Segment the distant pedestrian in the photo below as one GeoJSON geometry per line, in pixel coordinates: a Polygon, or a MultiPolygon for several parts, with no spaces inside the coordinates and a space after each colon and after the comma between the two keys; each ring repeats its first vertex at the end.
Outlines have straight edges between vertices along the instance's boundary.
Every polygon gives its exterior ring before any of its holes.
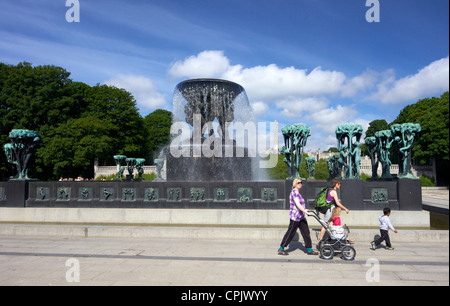
{"type": "Polygon", "coordinates": [[[372,250],[376,250],[376,249],[380,243],[381,244],[384,240],[386,243],[386,249],[389,250],[394,250],[390,242],[388,231],[390,228],[394,233],[398,233],[398,232],[393,226],[390,221],[389,217],[391,213],[391,208],[387,207],[383,209],[383,215],[380,215],[378,219],[379,219],[380,223],[380,231],[381,237],[376,240],[371,242],[372,250]]]}
{"type": "Polygon", "coordinates": [[[305,246],[307,250],[307,254],[312,255],[317,255],[318,251],[312,250],[312,242],[310,236],[310,232],[306,218],[310,211],[305,208],[305,201],[301,195],[300,195],[299,191],[302,186],[302,179],[296,178],[293,182],[293,186],[290,195],[290,211],[289,215],[290,219],[290,223],[288,229],[281,242],[278,252],[279,255],[289,255],[285,249],[289,244],[293,238],[298,228],[300,229],[300,232],[304,240],[305,246]]]}

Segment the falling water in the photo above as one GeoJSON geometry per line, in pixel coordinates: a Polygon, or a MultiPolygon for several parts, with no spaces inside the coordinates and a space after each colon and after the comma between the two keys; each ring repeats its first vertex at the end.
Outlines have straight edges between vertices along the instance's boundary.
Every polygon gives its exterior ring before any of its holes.
{"type": "MultiPolygon", "coordinates": [[[[194,132],[193,115],[200,115],[202,129],[206,122],[213,122],[213,129],[206,133],[202,134],[202,141],[213,135],[222,137],[222,156],[203,157],[193,157],[194,147],[190,141],[191,156],[187,157],[174,158],[165,150],[167,161],[167,180],[177,180],[181,179],[205,181],[250,180],[254,180],[262,176],[253,169],[258,168],[258,157],[250,157],[245,142],[244,147],[245,153],[243,157],[237,155],[235,136],[222,130],[226,127],[225,123],[241,123],[254,122],[254,115],[244,88],[238,84],[224,80],[212,79],[194,79],[179,83],[174,91],[173,106],[174,122],[185,122],[191,127],[191,138],[194,132]],[[225,150],[233,151],[233,157],[226,157],[225,150]],[[226,143],[226,134],[232,139],[226,143]]],[[[256,135],[248,135],[248,137],[256,137],[256,135]]]]}

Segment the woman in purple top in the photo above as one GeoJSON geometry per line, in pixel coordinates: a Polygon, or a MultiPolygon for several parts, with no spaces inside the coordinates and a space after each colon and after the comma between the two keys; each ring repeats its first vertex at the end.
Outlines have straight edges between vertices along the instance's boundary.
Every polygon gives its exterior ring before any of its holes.
{"type": "Polygon", "coordinates": [[[310,236],[310,232],[307,221],[305,217],[310,212],[305,207],[305,202],[301,195],[300,195],[299,191],[302,186],[302,180],[297,178],[293,182],[293,186],[290,195],[290,213],[289,211],[290,223],[288,229],[281,242],[278,252],[279,255],[289,255],[285,249],[289,244],[293,238],[296,232],[297,228],[299,228],[307,249],[307,254],[312,255],[317,255],[318,252],[312,250],[312,242],[310,236]]]}

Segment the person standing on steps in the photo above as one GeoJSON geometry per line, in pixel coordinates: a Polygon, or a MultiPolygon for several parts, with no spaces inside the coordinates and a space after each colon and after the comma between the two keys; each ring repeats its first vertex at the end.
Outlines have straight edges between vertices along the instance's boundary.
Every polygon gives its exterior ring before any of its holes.
{"type": "Polygon", "coordinates": [[[285,249],[289,244],[293,238],[298,227],[304,240],[305,246],[307,250],[307,254],[312,255],[317,255],[319,252],[312,250],[312,243],[310,235],[310,232],[306,218],[310,211],[305,208],[305,201],[301,195],[299,191],[302,186],[302,179],[296,178],[293,182],[292,190],[290,194],[290,211],[289,215],[290,219],[289,227],[282,240],[278,252],[279,255],[288,255],[288,253],[285,249]]]}

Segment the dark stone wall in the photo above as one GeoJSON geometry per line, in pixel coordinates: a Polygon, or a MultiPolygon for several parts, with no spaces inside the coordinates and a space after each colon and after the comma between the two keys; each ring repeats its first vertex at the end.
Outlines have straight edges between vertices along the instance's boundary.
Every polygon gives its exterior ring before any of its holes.
{"type": "MultiPolygon", "coordinates": [[[[350,210],[381,210],[385,207],[389,207],[393,210],[413,210],[418,211],[422,210],[422,202],[421,185],[420,180],[408,179],[402,179],[386,181],[379,180],[375,181],[364,181],[356,179],[342,180],[342,184],[340,189],[338,189],[338,196],[342,204],[350,210]]],[[[305,181],[300,191],[307,204],[307,208],[314,209],[316,196],[322,188],[331,187],[330,182],[324,181],[305,181]]],[[[289,193],[292,186],[292,180],[286,180],[286,191],[287,197],[284,201],[289,202],[289,193]]]]}
{"type": "MultiPolygon", "coordinates": [[[[289,209],[289,196],[292,186],[292,180],[255,182],[247,181],[192,182],[108,181],[59,182],[19,181],[12,180],[5,182],[0,182],[0,207],[84,207],[107,208],[189,208],[220,209],[289,209]]],[[[381,181],[343,180],[338,195],[342,203],[350,210],[381,210],[385,207],[389,207],[394,210],[422,210],[422,198],[420,180],[400,179],[399,180],[381,181]]],[[[307,208],[314,209],[315,195],[324,187],[329,187],[330,183],[326,181],[305,181],[300,191],[307,204],[307,208]]]]}

